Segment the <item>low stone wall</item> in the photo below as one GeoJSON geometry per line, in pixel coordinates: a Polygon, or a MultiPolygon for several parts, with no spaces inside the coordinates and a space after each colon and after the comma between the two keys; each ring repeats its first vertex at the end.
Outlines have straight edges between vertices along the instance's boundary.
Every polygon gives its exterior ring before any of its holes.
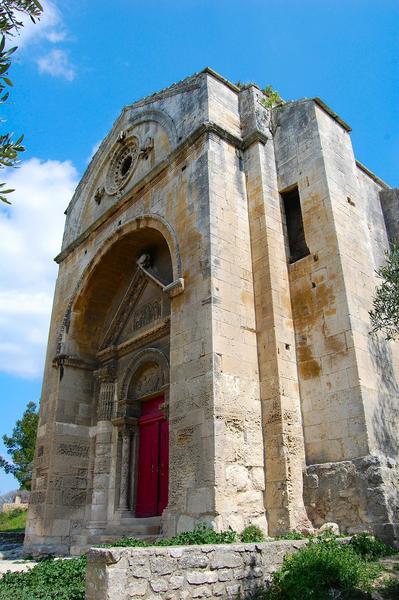
{"type": "Polygon", "coordinates": [[[278,569],[287,553],[291,553],[306,544],[306,540],[269,542],[257,544],[207,545],[202,546],[92,549],[88,552],[88,565],[86,585],[86,600],[153,600],[157,599],[174,600],[188,600],[192,598],[244,598],[251,592],[269,582],[273,572],[278,569]]]}

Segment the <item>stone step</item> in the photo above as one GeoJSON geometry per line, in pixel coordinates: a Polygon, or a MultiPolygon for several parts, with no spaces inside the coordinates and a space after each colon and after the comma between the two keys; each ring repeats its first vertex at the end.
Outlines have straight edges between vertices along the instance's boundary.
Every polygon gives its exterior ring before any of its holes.
{"type": "Polygon", "coordinates": [[[104,533],[111,535],[118,535],[121,537],[135,537],[143,535],[160,535],[160,526],[156,525],[152,526],[147,525],[137,526],[133,528],[128,528],[122,525],[117,525],[113,526],[108,526],[104,533]]]}

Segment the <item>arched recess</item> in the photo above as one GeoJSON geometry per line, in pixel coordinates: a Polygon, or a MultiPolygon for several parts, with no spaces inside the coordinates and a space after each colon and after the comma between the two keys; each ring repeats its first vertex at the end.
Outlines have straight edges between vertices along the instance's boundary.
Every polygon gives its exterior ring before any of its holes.
{"type": "Polygon", "coordinates": [[[119,400],[117,415],[113,422],[118,427],[120,434],[120,460],[116,467],[116,471],[119,476],[119,506],[138,518],[160,516],[168,503],[169,451],[168,394],[169,372],[169,361],[166,355],[160,348],[148,347],[133,354],[124,372],[118,395],[119,400]],[[128,450],[123,451],[123,437],[125,433],[125,446],[128,450]]]}
{"type": "Polygon", "coordinates": [[[163,127],[167,133],[172,147],[174,148],[178,142],[178,135],[175,123],[171,117],[167,114],[165,112],[154,109],[142,109],[134,108],[129,119],[129,125],[138,125],[145,122],[154,121],[163,127]]]}
{"type": "Polygon", "coordinates": [[[156,364],[159,368],[162,374],[162,380],[160,384],[161,388],[169,383],[169,362],[164,352],[156,348],[145,348],[145,349],[138,351],[132,358],[129,365],[126,370],[121,384],[120,395],[120,402],[126,402],[128,398],[128,392],[132,381],[148,364],[156,364]]]}
{"type": "Polygon", "coordinates": [[[70,331],[72,316],[85,311],[85,299],[86,291],[90,285],[90,281],[94,278],[104,261],[118,246],[122,245],[124,241],[133,240],[137,241],[137,245],[145,239],[152,239],[157,236],[167,244],[170,256],[172,271],[170,281],[167,282],[171,291],[171,295],[175,295],[184,289],[184,283],[182,277],[182,269],[179,245],[175,231],[169,222],[163,217],[155,213],[140,215],[128,221],[106,239],[94,257],[86,267],[79,279],[72,293],[57,335],[57,355],[64,354],[64,344],[66,336],[70,331]]]}
{"type": "Polygon", "coordinates": [[[181,273],[179,249],[174,231],[160,215],[140,215],[124,224],[103,243],[79,280],[69,304],[69,314],[63,319],[65,331],[65,355],[80,361],[80,366],[70,360],[61,364],[68,369],[62,380],[62,387],[70,386],[74,395],[79,384],[76,366],[85,372],[84,386],[79,387],[80,400],[91,426],[96,427],[89,458],[92,469],[88,498],[93,522],[101,522],[105,528],[112,514],[121,518],[159,516],[168,502],[168,467],[169,435],[167,415],[164,409],[168,401],[167,384],[169,379],[170,323],[171,300],[167,289],[181,273]],[[151,475],[151,495],[143,495],[147,488],[148,466],[146,462],[154,446],[159,448],[151,475]],[[138,390],[138,382],[143,381],[140,394],[129,398],[129,383],[133,380],[138,390]],[[148,394],[148,381],[155,384],[148,394]],[[108,488],[104,490],[104,478],[108,483],[108,488]],[[97,499],[101,496],[100,506],[97,499]]]}

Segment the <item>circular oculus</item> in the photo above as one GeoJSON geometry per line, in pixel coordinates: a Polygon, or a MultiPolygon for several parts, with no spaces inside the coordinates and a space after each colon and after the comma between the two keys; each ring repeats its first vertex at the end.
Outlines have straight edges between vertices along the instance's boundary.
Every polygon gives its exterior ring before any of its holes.
{"type": "Polygon", "coordinates": [[[139,147],[138,138],[132,137],[125,142],[122,148],[118,149],[114,154],[111,161],[106,180],[106,191],[110,194],[114,194],[125,186],[135,169],[139,155],[139,147]]]}

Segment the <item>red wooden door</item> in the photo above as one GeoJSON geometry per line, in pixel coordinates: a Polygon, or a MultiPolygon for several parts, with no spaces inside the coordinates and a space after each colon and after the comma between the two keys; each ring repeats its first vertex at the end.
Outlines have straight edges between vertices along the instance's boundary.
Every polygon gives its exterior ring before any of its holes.
{"type": "Polygon", "coordinates": [[[160,515],[166,507],[168,503],[168,478],[169,456],[169,430],[168,421],[165,419],[160,422],[160,442],[159,446],[160,452],[159,484],[158,505],[158,514],[160,515]]]}
{"type": "Polygon", "coordinates": [[[160,515],[168,502],[168,450],[169,444],[168,423],[163,414],[159,409],[159,405],[165,400],[162,396],[142,403],[142,415],[139,420],[139,445],[136,514],[137,517],[147,517],[160,515]]]}

